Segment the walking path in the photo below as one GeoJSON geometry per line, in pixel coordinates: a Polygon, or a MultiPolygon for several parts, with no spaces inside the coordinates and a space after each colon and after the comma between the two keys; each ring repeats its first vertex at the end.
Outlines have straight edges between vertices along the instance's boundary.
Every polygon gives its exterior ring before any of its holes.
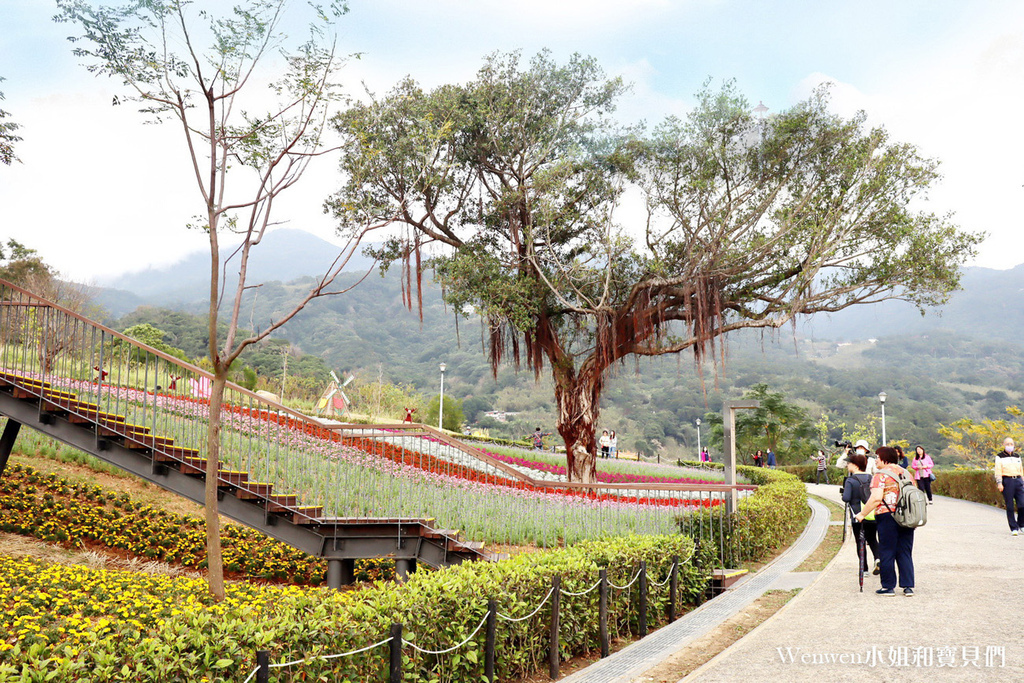
{"type": "MultiPolygon", "coordinates": [[[[925,527],[915,532],[916,596],[876,597],[877,577],[866,575],[863,594],[858,589],[856,554],[851,536],[831,564],[774,616],[686,678],[685,682],[786,681],[858,681],[915,682],[1024,680],[1024,621],[1019,617],[1024,595],[1024,536],[1011,537],[1002,509],[937,496],[925,527]]],[[[804,533],[790,550],[745,582],[670,625],[607,658],[562,680],[568,683],[636,683],[653,680],[643,674],[749,604],[766,590],[799,585],[801,574],[789,574],[822,539],[830,517],[822,505],[812,500],[812,519],[804,533]]],[[[809,493],[839,502],[838,486],[808,485],[809,493]]]]}
{"type": "MultiPolygon", "coordinates": [[[[834,681],[1024,681],[1024,621],[1019,617],[1024,596],[1024,537],[1011,537],[1003,510],[939,496],[929,508],[929,524],[915,532],[914,558],[917,584],[915,597],[876,597],[877,577],[866,577],[864,592],[858,593],[856,555],[851,538],[820,577],[765,623],[683,680],[704,682],[745,680],[756,670],[758,680],[827,682],[834,681]]],[[[809,486],[809,492],[838,500],[838,486],[809,486]]]]}
{"type": "Polygon", "coordinates": [[[625,683],[634,679],[693,640],[703,635],[747,606],[777,582],[787,580],[786,575],[799,565],[820,543],[828,527],[830,514],[824,504],[811,500],[812,514],[811,521],[797,541],[788,551],[744,582],[681,618],[614,654],[561,680],[565,683],[625,683]]]}

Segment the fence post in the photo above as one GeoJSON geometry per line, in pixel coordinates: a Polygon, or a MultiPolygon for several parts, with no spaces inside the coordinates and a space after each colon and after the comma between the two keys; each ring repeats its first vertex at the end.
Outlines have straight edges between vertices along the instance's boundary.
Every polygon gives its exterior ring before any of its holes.
{"type": "Polygon", "coordinates": [[[403,628],[401,623],[393,623],[391,629],[390,656],[389,679],[389,683],[401,683],[402,677],[402,632],[403,628]]]}
{"type": "Polygon", "coordinates": [[[497,608],[496,600],[492,599],[488,601],[488,610],[486,626],[485,655],[485,677],[488,683],[495,683],[495,677],[496,642],[497,608]]]}
{"type": "Polygon", "coordinates": [[[678,575],[679,559],[676,555],[673,559],[673,563],[670,576],[669,623],[674,622],[676,619],[678,584],[678,575]]]}
{"type": "Polygon", "coordinates": [[[647,635],[647,597],[648,593],[647,574],[647,568],[646,561],[642,560],[640,564],[639,575],[639,637],[642,638],[647,635]]]}
{"type": "Polygon", "coordinates": [[[269,650],[257,650],[256,655],[257,670],[255,679],[256,683],[269,683],[269,650]]]}
{"type": "Polygon", "coordinates": [[[599,594],[599,623],[600,637],[601,657],[604,658],[608,657],[610,653],[610,647],[608,627],[608,586],[607,569],[603,567],[600,571],[599,594]]]}
{"type": "Polygon", "coordinates": [[[557,575],[552,578],[552,607],[550,629],[549,664],[549,674],[551,679],[554,680],[558,678],[560,665],[559,656],[559,638],[560,598],[561,594],[560,585],[560,576],[557,575]]]}

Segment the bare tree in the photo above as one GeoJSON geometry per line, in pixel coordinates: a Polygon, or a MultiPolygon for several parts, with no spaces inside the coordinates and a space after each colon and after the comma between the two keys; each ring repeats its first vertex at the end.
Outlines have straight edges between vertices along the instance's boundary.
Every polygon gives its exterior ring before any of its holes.
{"type": "Polygon", "coordinates": [[[300,180],[312,160],[333,150],[324,142],[325,124],[333,106],[343,98],[335,76],[343,61],[336,53],[331,30],[347,8],[333,1],[326,7],[314,6],[307,37],[300,42],[290,42],[283,29],[287,0],[250,0],[219,17],[185,0],[148,0],[119,7],[93,7],[79,0],[59,0],[58,21],[76,24],[83,34],[71,39],[90,72],[120,78],[145,115],[178,123],[204,209],[191,228],[203,229],[208,236],[211,260],[209,299],[209,350],[214,377],[210,399],[205,500],[210,592],[219,599],[225,597],[217,499],[217,474],[221,437],[221,408],[229,369],[246,347],[259,342],[293,318],[311,299],[346,292],[333,284],[371,226],[349,233],[350,239],[330,267],[291,310],[254,335],[239,339],[238,326],[251,251],[274,224],[273,211],[280,197],[300,180]],[[222,237],[227,233],[240,243],[225,259],[222,253],[222,237]],[[233,292],[226,288],[228,268],[238,270],[233,292]],[[259,88],[265,74],[270,74],[269,92],[259,88]],[[226,330],[220,335],[221,316],[226,317],[226,330]]]}

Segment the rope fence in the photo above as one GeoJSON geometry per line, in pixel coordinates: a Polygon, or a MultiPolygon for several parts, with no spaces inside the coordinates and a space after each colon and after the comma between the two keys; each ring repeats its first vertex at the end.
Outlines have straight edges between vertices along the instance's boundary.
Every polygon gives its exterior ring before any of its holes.
{"type": "MultiPolygon", "coordinates": [[[[639,596],[637,607],[638,632],[641,639],[647,635],[648,578],[646,562],[642,561],[629,582],[619,587],[608,579],[607,569],[601,569],[599,579],[587,589],[579,592],[569,591],[561,587],[561,576],[552,577],[551,587],[535,609],[530,614],[520,617],[513,617],[498,612],[496,600],[489,600],[485,614],[470,634],[459,643],[445,649],[435,650],[426,649],[402,637],[403,624],[399,623],[392,624],[390,637],[362,648],[339,654],[313,656],[287,662],[271,664],[269,650],[258,650],[256,654],[257,665],[242,682],[269,683],[270,670],[352,656],[390,644],[389,683],[400,683],[402,679],[402,648],[407,647],[423,655],[436,656],[452,653],[470,644],[486,626],[484,653],[484,680],[493,681],[496,660],[497,622],[520,623],[536,617],[547,603],[551,602],[549,629],[550,638],[549,659],[549,672],[552,679],[558,678],[560,664],[558,647],[561,597],[581,597],[599,590],[599,612],[598,616],[602,659],[610,655],[610,641],[608,623],[608,597],[610,589],[627,590],[639,583],[639,596]]],[[[692,552],[685,560],[674,558],[665,577],[660,582],[650,581],[651,585],[658,587],[669,585],[668,623],[677,619],[678,569],[692,558],[692,552]]]]}

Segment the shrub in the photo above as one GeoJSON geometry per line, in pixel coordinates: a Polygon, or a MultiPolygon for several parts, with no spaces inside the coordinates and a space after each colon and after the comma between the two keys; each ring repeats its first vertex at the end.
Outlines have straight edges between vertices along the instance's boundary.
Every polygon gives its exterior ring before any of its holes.
{"type": "Polygon", "coordinates": [[[933,493],[994,506],[1006,509],[1004,501],[994,482],[992,470],[972,469],[957,469],[935,472],[936,479],[932,484],[933,493]]]}

